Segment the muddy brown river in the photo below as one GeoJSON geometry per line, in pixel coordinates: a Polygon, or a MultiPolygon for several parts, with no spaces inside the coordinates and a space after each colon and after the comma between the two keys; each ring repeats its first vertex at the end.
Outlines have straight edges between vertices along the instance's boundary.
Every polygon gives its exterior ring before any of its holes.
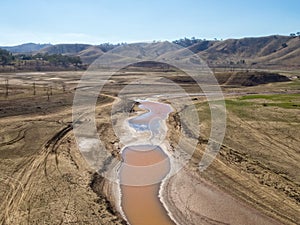
{"type": "Polygon", "coordinates": [[[128,222],[132,225],[151,225],[155,224],[166,225],[172,225],[176,224],[170,218],[159,197],[159,193],[161,182],[168,174],[170,170],[170,162],[168,156],[159,145],[151,145],[152,140],[158,140],[165,130],[164,127],[164,121],[172,110],[169,105],[155,102],[143,101],[139,107],[148,111],[129,120],[129,126],[136,130],[136,132],[145,132],[149,134],[145,140],[145,145],[128,146],[123,149],[122,154],[124,163],[121,168],[119,176],[121,184],[120,186],[121,194],[121,206],[128,222]]]}

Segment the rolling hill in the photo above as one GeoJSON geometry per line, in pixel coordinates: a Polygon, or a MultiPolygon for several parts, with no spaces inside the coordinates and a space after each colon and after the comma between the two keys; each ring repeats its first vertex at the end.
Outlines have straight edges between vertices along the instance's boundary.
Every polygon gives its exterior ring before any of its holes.
{"type": "Polygon", "coordinates": [[[8,47],[6,46],[0,47],[2,49],[4,49],[10,52],[15,53],[32,53],[48,47],[52,45],[50,44],[39,44],[31,43],[27,43],[25,44],[14,46],[8,47]]]}
{"type": "MultiPolygon", "coordinates": [[[[273,36],[236,39],[228,39],[223,41],[217,40],[194,40],[187,43],[183,43],[174,40],[174,43],[180,44],[188,48],[196,54],[203,58],[212,67],[227,67],[258,68],[271,68],[275,69],[282,68],[291,69],[300,68],[300,37],[296,36],[294,37],[290,36],[272,35],[273,36]]],[[[37,53],[60,54],[74,56],[79,56],[85,65],[91,63],[105,52],[120,45],[103,44],[101,45],[75,44],[65,44],[51,45],[47,44],[43,45],[30,43],[17,46],[9,47],[1,47],[15,54],[18,53],[37,53]]],[[[185,41],[190,39],[181,39],[185,41]]]]}
{"type": "Polygon", "coordinates": [[[296,37],[273,35],[275,36],[252,38],[234,39],[230,39],[223,41],[204,41],[188,47],[194,52],[209,62],[210,65],[219,66],[229,66],[268,67],[300,67],[300,37],[296,37]]]}
{"type": "Polygon", "coordinates": [[[91,47],[91,45],[85,44],[58,44],[56,45],[48,46],[48,47],[41,49],[37,52],[42,53],[55,54],[59,54],[74,55],[76,55],[80,52],[87,49],[87,48],[91,47]]]}

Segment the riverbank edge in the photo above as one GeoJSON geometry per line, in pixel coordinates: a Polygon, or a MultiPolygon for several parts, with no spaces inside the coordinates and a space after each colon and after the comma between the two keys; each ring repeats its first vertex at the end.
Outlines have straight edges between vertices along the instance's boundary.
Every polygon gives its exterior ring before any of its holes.
{"type": "MultiPolygon", "coordinates": [[[[96,194],[104,195],[110,203],[111,208],[114,214],[126,222],[125,224],[129,224],[129,223],[123,210],[121,204],[121,200],[122,194],[120,188],[120,184],[117,182],[113,182],[105,178],[101,177],[101,175],[96,176],[92,179],[100,181],[100,187],[101,193],[96,194]]],[[[159,192],[157,197],[162,204],[171,220],[177,225],[180,225],[171,212],[170,207],[172,207],[163,197],[165,192],[164,188],[169,181],[170,176],[168,175],[160,182],[159,192]]],[[[171,147],[167,138],[160,146],[164,153],[170,156],[171,147]]],[[[163,102],[158,99],[154,99],[150,98],[152,99],[147,99],[142,101],[147,101],[156,102],[162,104],[169,104],[164,102],[163,102]]],[[[168,118],[169,120],[170,112],[167,119],[162,123],[163,129],[168,130],[169,125],[167,124],[168,118]]],[[[141,109],[135,113],[137,113],[135,116],[145,113],[150,112],[145,109],[141,109]]],[[[114,167],[115,170],[110,172],[116,176],[117,176],[119,167],[114,167]]],[[[170,105],[173,114],[176,110],[170,105]]],[[[119,154],[121,154],[122,150],[127,146],[123,146],[119,154]]],[[[135,103],[140,103],[137,99],[135,103]]]]}

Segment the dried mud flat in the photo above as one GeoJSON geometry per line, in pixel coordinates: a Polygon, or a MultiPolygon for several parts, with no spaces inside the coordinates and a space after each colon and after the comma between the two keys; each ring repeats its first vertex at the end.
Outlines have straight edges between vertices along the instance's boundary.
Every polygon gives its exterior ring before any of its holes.
{"type": "MultiPolygon", "coordinates": [[[[53,92],[49,100],[42,83],[50,80],[42,75],[36,75],[39,79],[37,95],[32,95],[32,82],[28,81],[27,85],[17,78],[11,82],[11,92],[6,100],[3,85],[1,86],[0,137],[0,203],[0,224],[126,224],[116,209],[117,203],[110,185],[92,171],[79,152],[72,131],[72,103],[75,85],[81,74],[64,72],[56,75],[68,85],[64,92],[60,83],[53,84],[53,92]]],[[[242,101],[233,95],[244,95],[248,93],[274,92],[289,89],[286,93],[299,93],[298,85],[267,85],[255,87],[225,90],[229,97],[227,128],[226,136],[219,155],[210,168],[200,175],[197,171],[197,165],[207,141],[209,130],[209,119],[206,107],[201,97],[195,97],[194,101],[198,108],[199,114],[204,116],[201,128],[203,132],[193,159],[178,176],[173,177],[165,185],[163,197],[168,208],[184,224],[215,224],[245,224],[242,220],[234,219],[234,212],[223,211],[218,219],[212,219],[209,213],[219,209],[219,205],[207,212],[196,200],[196,187],[201,183],[206,187],[210,185],[225,195],[215,196],[216,202],[225,201],[223,205],[226,209],[226,199],[233,204],[247,208],[256,218],[265,218],[273,224],[297,224],[300,220],[298,213],[300,209],[299,170],[300,123],[299,108],[284,108],[272,105],[262,106],[274,100],[246,100],[253,102],[254,108],[244,106],[240,109],[234,102],[242,101]],[[191,201],[186,198],[195,199],[191,201]]],[[[121,146],[120,146],[111,126],[110,113],[115,93],[110,93],[108,88],[105,96],[99,99],[97,114],[98,130],[100,134],[105,132],[104,139],[107,149],[117,156],[121,146]]],[[[180,124],[174,113],[169,120],[169,140],[176,144],[180,131],[180,124]]],[[[120,83],[124,84],[126,79],[119,77],[120,83]]],[[[264,224],[258,219],[254,224],[264,224]]]]}
{"type": "MultiPolygon", "coordinates": [[[[180,172],[170,179],[169,183],[165,185],[164,194],[164,200],[169,206],[174,217],[183,224],[197,224],[197,221],[204,221],[200,224],[298,224],[300,220],[299,214],[300,206],[300,182],[299,177],[300,169],[299,165],[300,155],[300,132],[299,128],[300,118],[300,86],[288,90],[282,88],[288,88],[291,83],[284,84],[268,85],[240,89],[228,90],[226,99],[227,111],[227,125],[226,134],[219,153],[217,157],[210,167],[202,173],[198,173],[199,162],[207,144],[210,130],[210,112],[204,99],[200,97],[194,99],[201,119],[201,132],[197,149],[190,163],[180,172]],[[209,201],[214,204],[208,205],[209,201]],[[215,193],[211,192],[215,188],[215,193]]],[[[178,123],[177,115],[173,114],[169,119],[170,132],[168,138],[177,144],[181,127],[188,125],[178,123]]],[[[191,130],[187,130],[187,135],[193,137],[191,130]]]]}
{"type": "Polygon", "coordinates": [[[70,123],[70,110],[58,112],[45,116],[26,116],[16,117],[12,119],[1,119],[1,136],[5,138],[2,142],[1,151],[1,224],[67,224],[71,223],[76,224],[122,224],[122,221],[104,196],[98,195],[94,192],[91,185],[94,171],[91,170],[82,157],[76,146],[70,123]]]}
{"type": "MultiPolygon", "coordinates": [[[[124,222],[103,194],[97,193],[93,190],[93,184],[94,172],[85,161],[77,147],[72,130],[72,106],[74,90],[74,84],[67,84],[67,90],[63,91],[54,86],[49,101],[42,86],[37,86],[37,92],[35,96],[32,95],[32,86],[23,84],[19,86],[10,79],[10,92],[7,100],[1,95],[0,130],[0,197],[1,201],[0,208],[0,224],[124,224],[124,222]],[[24,96],[18,96],[21,92],[24,96]]],[[[104,115],[108,110],[114,98],[106,97],[98,99],[103,103],[99,106],[99,110],[104,115]]],[[[76,81],[82,74],[66,73],[62,75],[67,75],[76,81]]],[[[43,79],[42,74],[39,78],[43,79]]]]}

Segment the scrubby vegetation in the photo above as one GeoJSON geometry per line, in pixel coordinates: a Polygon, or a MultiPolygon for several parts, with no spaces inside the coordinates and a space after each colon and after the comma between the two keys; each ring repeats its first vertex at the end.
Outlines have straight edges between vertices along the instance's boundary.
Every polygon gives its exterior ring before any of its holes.
{"type": "Polygon", "coordinates": [[[14,57],[11,53],[6,50],[0,49],[0,64],[3,65],[7,65],[11,63],[14,59],[14,57]]]}
{"type": "Polygon", "coordinates": [[[184,47],[188,47],[193,45],[195,44],[204,41],[201,39],[197,39],[194,37],[191,38],[191,39],[184,37],[186,38],[182,38],[178,40],[173,41],[173,43],[184,47]]]}
{"type": "Polygon", "coordinates": [[[238,72],[234,72],[216,73],[215,75],[219,83],[219,84],[223,85],[236,86],[254,86],[262,84],[270,83],[275,82],[286,82],[291,80],[288,77],[281,75],[277,73],[270,72],[256,71],[240,71],[238,72]]]}
{"type": "Polygon", "coordinates": [[[59,54],[52,54],[44,53],[46,54],[39,53],[34,55],[26,54],[20,54],[14,55],[6,50],[0,49],[0,65],[2,65],[0,71],[25,71],[23,70],[30,71],[41,71],[54,70],[85,69],[79,56],[71,56],[59,54]]]}

